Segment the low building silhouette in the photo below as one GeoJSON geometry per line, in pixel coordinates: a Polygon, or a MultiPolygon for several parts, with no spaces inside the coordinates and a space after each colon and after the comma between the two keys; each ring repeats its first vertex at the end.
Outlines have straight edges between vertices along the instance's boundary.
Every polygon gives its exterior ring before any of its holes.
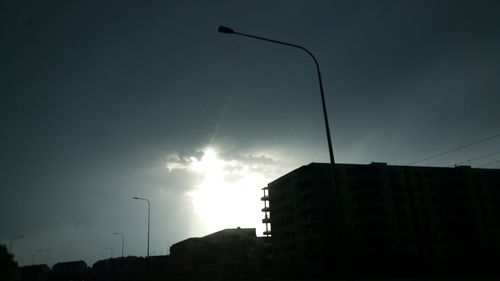
{"type": "Polygon", "coordinates": [[[90,269],[84,261],[74,261],[70,262],[64,262],[58,263],[53,266],[51,270],[51,280],[55,281],[78,280],[88,280],[92,277],[90,269]]]}
{"type": "Polygon", "coordinates": [[[170,254],[172,261],[173,275],[176,280],[237,280],[246,279],[262,275],[269,266],[270,262],[266,253],[266,245],[265,237],[256,237],[256,232],[254,228],[237,228],[235,229],[225,229],[203,237],[186,239],[171,246],[170,250],[170,254]]]}
{"type": "Polygon", "coordinates": [[[270,225],[273,261],[278,273],[292,275],[339,275],[348,265],[353,275],[445,273],[462,272],[499,272],[494,262],[500,260],[500,169],[474,169],[462,166],[453,168],[437,167],[393,166],[384,163],[360,164],[335,164],[336,188],[340,200],[335,200],[333,191],[329,164],[312,163],[295,170],[270,183],[264,189],[265,219],[270,225]],[[339,220],[337,214],[341,215],[343,219],[339,220]],[[345,235],[341,235],[341,226],[345,235]]]}
{"type": "Polygon", "coordinates": [[[186,239],[171,246],[170,255],[145,257],[130,257],[101,260],[92,265],[92,278],[96,280],[144,281],[169,280],[240,280],[263,276],[271,274],[270,240],[265,237],[256,237],[256,232],[254,228],[235,228],[222,230],[203,237],[186,239]]]}
{"type": "Polygon", "coordinates": [[[43,264],[41,265],[35,265],[25,266],[21,267],[21,273],[22,279],[20,280],[27,281],[46,281],[50,280],[50,269],[47,265],[43,264]]]}
{"type": "Polygon", "coordinates": [[[150,273],[150,269],[147,264],[150,258],[131,256],[123,258],[112,258],[99,261],[93,264],[92,269],[94,279],[99,280],[113,280],[128,281],[151,280],[158,280],[153,278],[154,274],[150,273]]]}

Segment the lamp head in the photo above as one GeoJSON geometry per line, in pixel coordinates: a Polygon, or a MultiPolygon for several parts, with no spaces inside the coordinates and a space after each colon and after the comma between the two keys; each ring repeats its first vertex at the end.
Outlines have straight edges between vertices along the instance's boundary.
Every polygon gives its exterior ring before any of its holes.
{"type": "Polygon", "coordinates": [[[228,27],[224,26],[219,26],[218,28],[218,32],[223,33],[231,34],[234,33],[234,30],[228,27]]]}

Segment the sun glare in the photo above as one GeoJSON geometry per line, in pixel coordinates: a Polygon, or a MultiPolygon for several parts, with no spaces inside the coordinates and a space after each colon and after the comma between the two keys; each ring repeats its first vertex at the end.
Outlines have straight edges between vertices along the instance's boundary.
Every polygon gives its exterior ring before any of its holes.
{"type": "Polygon", "coordinates": [[[203,156],[200,161],[193,157],[191,158],[192,162],[192,167],[194,171],[199,172],[205,174],[213,174],[219,172],[220,172],[220,163],[219,159],[217,159],[216,155],[215,150],[211,148],[207,148],[204,152],[203,156]]]}
{"type": "Polygon", "coordinates": [[[192,159],[191,166],[191,170],[202,174],[203,178],[199,185],[190,193],[196,214],[200,217],[201,221],[204,225],[204,231],[216,231],[225,228],[234,228],[238,226],[245,227],[260,227],[260,220],[262,215],[260,212],[261,204],[260,199],[260,187],[267,180],[260,175],[252,171],[242,163],[235,161],[228,161],[217,157],[217,152],[212,148],[206,148],[201,159],[192,159]]]}

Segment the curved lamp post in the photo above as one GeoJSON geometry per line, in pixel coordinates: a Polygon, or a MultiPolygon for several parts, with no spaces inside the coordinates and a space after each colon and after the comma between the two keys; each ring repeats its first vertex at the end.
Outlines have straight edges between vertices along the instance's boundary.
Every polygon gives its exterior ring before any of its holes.
{"type": "Polygon", "coordinates": [[[113,234],[121,236],[121,255],[123,259],[124,256],[124,235],[123,233],[115,232],[113,234]]]}
{"type": "Polygon", "coordinates": [[[12,249],[13,241],[16,239],[24,238],[24,236],[22,235],[17,235],[15,236],[10,239],[9,252],[10,253],[12,253],[12,249]]]}
{"type": "Polygon", "coordinates": [[[150,237],[149,239],[150,233],[150,203],[148,199],[144,198],[137,197],[133,197],[133,199],[146,201],[147,202],[148,210],[148,222],[147,239],[147,257],[149,257],[149,245],[150,237]]]}
{"type": "Polygon", "coordinates": [[[333,172],[333,167],[335,163],[334,155],[332,146],[332,142],[330,132],[326,106],[322,81],[320,69],[318,61],[315,57],[309,50],[302,46],[285,42],[253,35],[237,32],[230,28],[225,26],[219,26],[218,32],[228,34],[233,34],[251,38],[264,41],[296,48],[300,49],[306,52],[313,60],[315,64],[318,77],[318,79],[322,104],[322,108],[324,119],[326,133],[328,145],[330,161],[333,172]]]}
{"type": "Polygon", "coordinates": [[[330,161],[330,174],[334,199],[337,205],[337,216],[339,221],[341,240],[339,243],[342,249],[344,257],[347,263],[345,268],[346,272],[346,278],[350,280],[350,259],[347,247],[347,236],[346,232],[348,227],[345,222],[343,211],[341,207],[341,201],[339,197],[337,188],[338,184],[337,178],[335,172],[335,160],[333,150],[325,101],[323,86],[319,64],[316,58],[309,50],[302,46],[286,42],[276,40],[239,32],[225,26],[218,26],[218,32],[226,34],[232,34],[268,42],[299,49],[307,53],[313,60],[315,64],[318,77],[324,121],[329,153],[330,161]]]}
{"type": "Polygon", "coordinates": [[[44,250],[40,249],[38,249],[34,251],[32,257],[32,265],[36,264],[35,263],[35,258],[36,254],[40,253],[44,250]]]}

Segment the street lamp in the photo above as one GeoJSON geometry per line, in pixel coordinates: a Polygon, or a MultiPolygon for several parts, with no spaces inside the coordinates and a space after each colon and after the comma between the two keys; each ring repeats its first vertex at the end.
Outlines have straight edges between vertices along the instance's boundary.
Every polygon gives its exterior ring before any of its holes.
{"type": "Polygon", "coordinates": [[[337,206],[337,213],[336,213],[340,227],[339,228],[342,242],[340,242],[343,253],[347,263],[345,267],[347,279],[350,279],[350,259],[347,247],[347,236],[346,232],[348,227],[344,220],[344,215],[340,205],[341,201],[339,197],[337,188],[338,184],[337,178],[335,172],[335,162],[329,125],[322,81],[319,64],[316,58],[309,50],[302,46],[285,42],[235,31],[229,27],[223,26],[218,26],[218,32],[226,34],[232,34],[264,41],[299,49],[307,53],[313,60],[315,64],[318,77],[322,106],[325,127],[330,161],[330,173],[333,193],[337,206]]]}
{"type": "Polygon", "coordinates": [[[112,234],[119,235],[121,236],[122,243],[121,244],[121,254],[123,259],[124,255],[124,234],[122,233],[115,232],[112,234]]]}
{"type": "Polygon", "coordinates": [[[150,237],[149,239],[150,233],[150,203],[148,199],[144,198],[137,197],[133,197],[133,199],[146,201],[148,206],[148,223],[147,240],[147,257],[149,257],[149,243],[150,237]]]}
{"type": "Polygon", "coordinates": [[[9,252],[10,253],[12,253],[12,249],[13,241],[16,239],[24,238],[24,236],[22,235],[19,235],[15,236],[10,239],[9,252]]]}
{"type": "Polygon", "coordinates": [[[44,250],[40,249],[38,249],[34,251],[32,257],[32,265],[36,264],[35,263],[35,258],[36,254],[41,252],[44,250]]]}
{"type": "Polygon", "coordinates": [[[113,258],[113,248],[109,247],[103,247],[107,250],[110,250],[110,258],[113,258]]]}
{"type": "MultiPolygon", "coordinates": [[[[218,32],[228,34],[233,34],[251,38],[265,41],[278,44],[296,48],[300,49],[306,52],[313,60],[315,64],[318,76],[322,105],[325,126],[328,145],[330,161],[331,165],[331,169],[333,172],[333,167],[335,163],[334,155],[332,145],[326,107],[323,87],[320,69],[318,61],[315,57],[309,50],[304,47],[298,45],[266,38],[258,36],[237,32],[230,28],[225,26],[219,26],[218,32]]],[[[332,172],[332,176],[334,175],[332,172]]]]}

